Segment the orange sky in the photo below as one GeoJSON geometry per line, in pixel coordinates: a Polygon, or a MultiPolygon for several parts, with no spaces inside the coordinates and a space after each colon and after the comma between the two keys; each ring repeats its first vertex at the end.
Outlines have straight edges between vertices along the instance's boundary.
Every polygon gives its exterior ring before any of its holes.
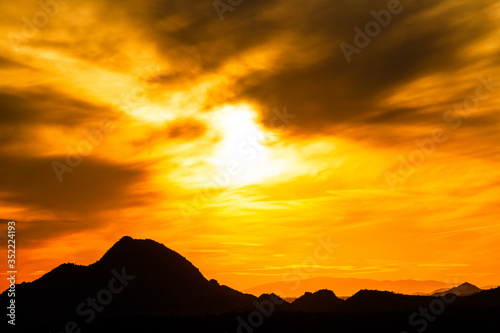
{"type": "MultiPolygon", "coordinates": [[[[301,278],[323,276],[381,279],[431,279],[439,281],[467,281],[483,286],[499,283],[500,239],[499,205],[500,189],[499,113],[500,91],[500,4],[496,1],[402,1],[399,13],[347,62],[340,43],[355,45],[355,29],[374,19],[370,12],[388,9],[388,1],[244,1],[220,18],[210,1],[151,0],[109,1],[44,1],[1,2],[0,81],[0,212],[2,253],[6,254],[7,220],[16,220],[18,280],[31,281],[64,262],[91,264],[124,235],[157,240],[189,259],[205,276],[241,290],[292,275],[301,278]],[[337,245],[331,254],[318,256],[317,248],[323,238],[337,245]]],[[[0,289],[7,289],[7,281],[1,278],[0,289]]],[[[5,276],[5,258],[0,276],[5,276]]]]}

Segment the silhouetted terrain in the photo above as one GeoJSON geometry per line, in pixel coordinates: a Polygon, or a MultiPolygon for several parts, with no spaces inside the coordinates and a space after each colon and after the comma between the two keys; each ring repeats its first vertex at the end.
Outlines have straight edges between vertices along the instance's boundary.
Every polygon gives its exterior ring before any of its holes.
{"type": "Polygon", "coordinates": [[[319,313],[326,312],[333,312],[339,309],[339,307],[345,302],[341,299],[337,298],[333,291],[327,290],[320,290],[314,293],[307,292],[299,298],[295,300],[292,304],[292,310],[296,311],[309,312],[315,312],[319,313]]]}
{"type": "Polygon", "coordinates": [[[454,294],[460,296],[467,296],[472,295],[478,293],[482,291],[483,290],[469,283],[464,283],[457,287],[454,287],[448,290],[441,291],[437,291],[431,295],[436,297],[440,296],[443,296],[449,294],[454,294]]]}
{"type": "MultiPolygon", "coordinates": [[[[63,264],[32,283],[23,283],[17,286],[16,296],[17,308],[17,321],[21,323],[49,321],[63,321],[76,317],[75,322],[86,320],[94,316],[105,317],[117,317],[134,315],[203,314],[233,311],[243,311],[255,297],[220,285],[214,280],[208,281],[192,264],[179,254],[152,240],[134,240],[129,237],[123,237],[97,262],[88,266],[80,266],[72,264],[63,264]],[[97,299],[98,305],[94,307],[86,301],[88,297],[97,299]],[[84,304],[78,311],[84,315],[76,314],[79,304],[84,304]]],[[[4,305],[6,296],[5,292],[1,297],[4,305]]]]}
{"type": "MultiPolygon", "coordinates": [[[[16,315],[17,331],[34,332],[235,332],[243,333],[264,332],[420,332],[496,332],[500,324],[500,288],[476,292],[476,287],[466,284],[450,290],[439,297],[402,295],[384,291],[361,290],[345,301],[341,300],[331,290],[320,290],[313,293],[308,292],[290,304],[274,294],[264,294],[257,298],[220,285],[214,280],[209,281],[186,259],[163,245],[150,240],[135,240],[125,236],[118,242],[97,262],[88,266],[63,264],[32,283],[23,283],[17,286],[16,297],[17,310],[16,315]],[[459,297],[461,291],[472,295],[459,297]]],[[[5,292],[0,296],[1,304],[6,304],[7,296],[5,292]]]]}

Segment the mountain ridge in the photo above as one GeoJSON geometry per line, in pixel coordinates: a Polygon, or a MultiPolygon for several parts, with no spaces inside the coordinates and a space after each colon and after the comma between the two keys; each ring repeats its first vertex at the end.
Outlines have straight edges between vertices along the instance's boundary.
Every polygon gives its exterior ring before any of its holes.
{"type": "Polygon", "coordinates": [[[409,279],[401,280],[382,280],[382,281],[370,279],[347,278],[325,277],[316,277],[314,278],[304,279],[296,281],[279,281],[258,285],[243,291],[254,295],[259,295],[263,293],[270,293],[276,290],[282,291],[284,297],[299,297],[306,292],[323,289],[335,290],[336,295],[345,296],[351,296],[360,290],[365,289],[369,289],[385,291],[392,291],[396,293],[402,293],[410,295],[415,293],[426,294],[434,292],[438,289],[445,290],[459,285],[458,283],[452,284],[431,280],[413,280],[409,279]]]}
{"type": "MultiPolygon", "coordinates": [[[[137,240],[127,236],[121,238],[96,262],[87,266],[66,263],[58,266],[35,281],[16,285],[16,301],[19,305],[16,310],[19,318],[29,318],[28,324],[35,326],[41,324],[59,329],[67,323],[74,323],[81,328],[97,319],[102,322],[115,323],[131,317],[134,325],[140,323],[142,318],[167,318],[166,322],[175,318],[206,318],[210,321],[234,315],[241,319],[245,316],[255,319],[259,315],[293,318],[297,316],[305,318],[309,315],[334,315],[338,318],[362,315],[372,317],[382,313],[389,314],[406,313],[428,307],[444,298],[431,296],[414,296],[385,291],[362,289],[344,301],[336,296],[333,291],[325,289],[305,293],[291,303],[272,293],[265,293],[257,297],[234,290],[213,280],[207,280],[196,267],[180,254],[150,239],[137,240]]],[[[479,313],[485,309],[490,312],[500,308],[500,287],[467,295],[445,298],[452,301],[447,305],[454,311],[473,310],[479,313]]],[[[7,301],[7,290],[0,295],[0,302],[7,301]]],[[[472,289],[473,285],[466,283],[463,288],[472,289]]]]}
{"type": "Polygon", "coordinates": [[[469,296],[483,291],[483,290],[474,285],[467,282],[465,282],[465,283],[447,290],[438,291],[434,292],[431,296],[437,297],[440,296],[444,296],[448,294],[453,294],[459,296],[469,296]]]}
{"type": "MultiPolygon", "coordinates": [[[[56,320],[69,317],[78,317],[78,311],[89,313],[88,318],[95,316],[90,315],[93,305],[86,306],[90,297],[101,301],[94,312],[101,312],[99,316],[182,314],[201,314],[243,310],[255,297],[218,284],[215,280],[207,280],[196,267],[180,254],[153,240],[136,240],[127,236],[121,238],[96,262],[86,266],[65,263],[58,266],[35,281],[16,285],[16,299],[20,300],[18,310],[20,316],[30,314],[34,320],[56,320]],[[106,297],[111,298],[110,304],[102,304],[107,302],[106,297]],[[42,307],[40,306],[50,299],[50,303],[42,307]],[[100,311],[101,307],[106,309],[100,311]]],[[[1,296],[6,297],[6,290],[1,296]]]]}

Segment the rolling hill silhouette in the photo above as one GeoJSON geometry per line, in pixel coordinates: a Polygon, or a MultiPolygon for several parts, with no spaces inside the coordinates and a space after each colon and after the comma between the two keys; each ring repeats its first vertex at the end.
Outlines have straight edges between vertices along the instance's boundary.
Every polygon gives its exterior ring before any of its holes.
{"type": "Polygon", "coordinates": [[[318,291],[314,293],[307,292],[302,296],[296,299],[292,304],[291,308],[294,311],[313,312],[317,313],[328,312],[333,312],[339,309],[339,307],[345,302],[341,299],[337,298],[334,292],[326,289],[318,291]]]}
{"type": "Polygon", "coordinates": [[[435,297],[426,296],[417,296],[398,294],[386,291],[368,290],[362,290],[351,297],[347,299],[340,310],[342,313],[375,313],[415,309],[429,304],[435,297]]]}
{"type": "Polygon", "coordinates": [[[257,304],[262,304],[266,303],[268,304],[272,304],[273,312],[290,311],[291,309],[291,304],[287,302],[276,294],[272,293],[273,294],[264,294],[260,295],[257,299],[247,306],[246,311],[255,311],[255,310],[259,311],[259,305],[257,304]]]}
{"type": "Polygon", "coordinates": [[[480,291],[481,292],[466,296],[458,297],[455,303],[458,306],[473,308],[471,307],[486,308],[500,308],[500,287],[498,287],[493,289],[480,291]]]}

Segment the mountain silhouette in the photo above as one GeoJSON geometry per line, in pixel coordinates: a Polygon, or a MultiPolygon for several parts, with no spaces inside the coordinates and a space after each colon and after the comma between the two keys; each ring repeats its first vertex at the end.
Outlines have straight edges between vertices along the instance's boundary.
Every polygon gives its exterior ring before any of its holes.
{"type": "Polygon", "coordinates": [[[333,312],[337,310],[341,305],[341,304],[345,302],[341,299],[337,298],[334,292],[329,290],[324,289],[314,292],[316,293],[307,292],[302,296],[298,298],[293,302],[291,307],[294,311],[313,312],[317,313],[326,312],[333,312]]]}
{"type": "MultiPolygon", "coordinates": [[[[214,280],[209,281],[185,258],[161,244],[151,240],[137,240],[130,237],[123,237],[107,251],[99,261],[88,266],[82,266],[71,264],[63,264],[31,283],[22,283],[16,287],[16,298],[19,304],[17,310],[19,318],[29,318],[34,321],[57,321],[75,317],[81,321],[90,319],[96,316],[103,317],[117,317],[130,315],[201,314],[218,313],[242,310],[256,298],[252,295],[244,294],[225,286],[221,286],[214,280]],[[99,302],[95,309],[87,303],[89,297],[94,298],[99,302]]],[[[5,291],[1,297],[3,302],[7,296],[5,291]]]]}
{"type": "Polygon", "coordinates": [[[247,307],[246,310],[249,311],[259,310],[260,309],[259,305],[266,304],[271,305],[273,312],[290,311],[291,309],[291,304],[287,302],[283,299],[277,295],[273,293],[269,294],[262,294],[247,307]]]}
{"type": "MultiPolygon", "coordinates": [[[[500,307],[500,287],[491,290],[483,291],[466,296],[458,297],[449,297],[451,293],[444,293],[438,296],[426,296],[404,295],[385,291],[367,290],[362,290],[346,300],[339,310],[343,313],[385,313],[395,311],[415,310],[421,307],[428,307],[434,302],[446,296],[447,300],[446,304],[450,307],[466,307],[470,309],[475,308],[479,309],[500,307]]],[[[469,291],[475,290],[473,285],[465,284],[466,290],[469,291]]]]}
{"type": "Polygon", "coordinates": [[[467,307],[470,308],[474,307],[485,308],[493,308],[497,307],[500,308],[500,287],[488,290],[484,290],[478,293],[471,295],[460,297],[459,296],[455,302],[457,306],[467,307]]]}
{"type": "MultiPolygon", "coordinates": [[[[214,280],[208,280],[183,256],[152,240],[139,240],[124,236],[106,252],[100,260],[88,266],[63,264],[33,282],[16,285],[16,317],[21,327],[16,326],[16,330],[23,332],[69,332],[90,331],[94,333],[107,332],[167,331],[172,332],[301,332],[378,332],[415,331],[415,327],[408,324],[428,325],[426,332],[490,332],[491,328],[500,326],[500,288],[482,291],[469,283],[448,290],[438,296],[419,296],[398,294],[393,292],[362,289],[344,301],[338,298],[333,291],[323,289],[313,293],[307,292],[291,304],[274,294],[262,294],[258,298],[220,285],[214,280]],[[430,311],[439,320],[426,322],[422,321],[422,309],[430,311]],[[417,315],[413,321],[408,321],[411,315],[417,315]]],[[[0,297],[0,304],[8,304],[7,290],[0,297]]]]}
{"type": "Polygon", "coordinates": [[[415,309],[427,305],[436,298],[427,296],[418,296],[398,294],[386,291],[368,290],[360,290],[360,291],[345,301],[341,308],[341,312],[346,313],[366,313],[385,312],[415,309]]]}
{"type": "Polygon", "coordinates": [[[475,294],[480,292],[483,291],[483,290],[471,284],[466,282],[456,287],[450,288],[452,289],[442,291],[442,290],[435,292],[431,295],[436,297],[440,296],[444,296],[448,294],[454,294],[458,296],[467,296],[475,294]]]}

